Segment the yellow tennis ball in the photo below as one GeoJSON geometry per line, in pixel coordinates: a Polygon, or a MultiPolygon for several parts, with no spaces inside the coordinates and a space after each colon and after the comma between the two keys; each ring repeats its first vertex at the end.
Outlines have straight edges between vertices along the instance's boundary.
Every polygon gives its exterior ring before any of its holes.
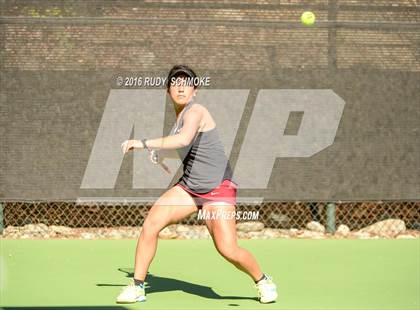
{"type": "Polygon", "coordinates": [[[302,24],[309,26],[309,25],[313,25],[316,19],[315,14],[313,12],[309,11],[304,11],[301,16],[301,20],[302,24]]]}

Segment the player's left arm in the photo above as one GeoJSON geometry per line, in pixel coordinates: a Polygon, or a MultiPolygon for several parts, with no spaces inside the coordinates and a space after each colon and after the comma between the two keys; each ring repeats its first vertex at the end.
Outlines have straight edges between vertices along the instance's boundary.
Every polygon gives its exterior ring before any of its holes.
{"type": "Polygon", "coordinates": [[[152,149],[176,149],[184,147],[189,145],[195,137],[200,127],[201,122],[203,117],[203,113],[201,108],[197,105],[190,108],[183,117],[183,126],[178,134],[168,136],[160,138],[152,139],[147,139],[147,146],[152,149]]]}

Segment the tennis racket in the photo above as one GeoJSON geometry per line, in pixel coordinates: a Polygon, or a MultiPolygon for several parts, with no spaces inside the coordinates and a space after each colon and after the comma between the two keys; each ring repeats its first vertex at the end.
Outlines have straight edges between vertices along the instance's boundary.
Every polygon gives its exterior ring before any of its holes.
{"type": "MultiPolygon", "coordinates": [[[[150,161],[154,164],[159,165],[169,174],[171,174],[171,172],[168,166],[163,163],[163,159],[162,161],[159,160],[159,156],[156,150],[153,150],[146,147],[145,149],[148,151],[150,161]]],[[[123,150],[123,154],[124,153],[133,148],[132,146],[127,150],[126,151],[127,145],[128,140],[124,142],[123,142],[121,146],[123,150]]],[[[143,145],[145,144],[142,140],[143,145]]]]}

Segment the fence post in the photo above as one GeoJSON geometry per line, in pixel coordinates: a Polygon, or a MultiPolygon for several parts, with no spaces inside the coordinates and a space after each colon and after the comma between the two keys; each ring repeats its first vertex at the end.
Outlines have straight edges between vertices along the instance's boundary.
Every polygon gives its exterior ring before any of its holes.
{"type": "Polygon", "coordinates": [[[0,234],[2,234],[4,229],[3,211],[3,204],[0,200],[0,234]]]}
{"type": "Polygon", "coordinates": [[[327,232],[332,234],[335,233],[336,229],[335,216],[336,218],[336,207],[335,203],[328,203],[327,206],[327,228],[327,232]]]}

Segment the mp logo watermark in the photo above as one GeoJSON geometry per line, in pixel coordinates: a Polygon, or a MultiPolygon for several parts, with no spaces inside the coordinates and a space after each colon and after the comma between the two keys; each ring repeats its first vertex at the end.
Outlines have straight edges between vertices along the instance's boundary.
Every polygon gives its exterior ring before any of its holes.
{"type": "MultiPolygon", "coordinates": [[[[341,119],[345,104],[344,100],[330,89],[263,89],[258,92],[255,103],[238,156],[233,177],[242,189],[266,189],[272,172],[275,159],[283,157],[310,157],[332,145],[341,119]],[[284,134],[288,120],[292,112],[302,112],[303,116],[297,133],[293,135],[284,134]]],[[[122,142],[129,139],[134,129],[134,139],[147,138],[158,138],[163,136],[165,114],[166,92],[160,89],[112,89],[109,94],[80,188],[85,189],[114,189],[124,157],[120,147],[122,142]]],[[[204,89],[198,92],[196,101],[207,108],[216,122],[219,134],[227,156],[229,158],[250,91],[243,89],[208,90],[204,89]]],[[[146,151],[133,153],[133,177],[132,188],[137,189],[163,189],[168,187],[176,172],[182,163],[179,157],[169,156],[163,160],[173,173],[169,174],[156,165],[150,164],[146,151]]]]}

